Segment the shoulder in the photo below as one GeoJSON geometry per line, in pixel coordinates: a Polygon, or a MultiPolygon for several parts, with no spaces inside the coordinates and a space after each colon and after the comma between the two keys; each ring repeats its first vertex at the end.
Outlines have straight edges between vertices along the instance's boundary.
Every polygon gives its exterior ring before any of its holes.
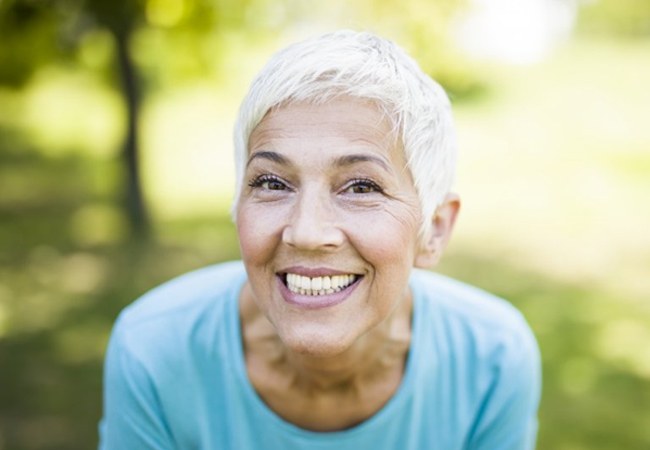
{"type": "Polygon", "coordinates": [[[536,427],[536,415],[541,389],[541,366],[539,350],[534,336],[523,315],[507,301],[475,287],[441,275],[417,270],[412,277],[411,284],[415,301],[416,320],[419,325],[418,342],[428,362],[422,370],[422,383],[435,389],[436,394],[446,400],[444,411],[439,416],[443,422],[452,410],[453,422],[447,425],[461,424],[471,443],[469,447],[479,449],[532,448],[536,427]]]}
{"type": "Polygon", "coordinates": [[[187,273],[171,280],[149,291],[123,310],[117,319],[111,338],[118,341],[136,353],[146,353],[155,348],[160,348],[166,345],[177,346],[183,342],[214,332],[216,327],[225,321],[224,317],[229,305],[236,301],[246,276],[243,264],[239,261],[213,265],[187,273]]]}
{"type": "Polygon", "coordinates": [[[178,311],[198,306],[205,302],[215,298],[236,287],[245,276],[245,271],[243,265],[239,260],[230,262],[212,265],[181,275],[158,286],[143,295],[122,311],[120,320],[128,322],[152,319],[158,316],[172,314],[178,311]]]}
{"type": "Polygon", "coordinates": [[[446,342],[448,351],[456,352],[461,345],[472,356],[483,360],[487,359],[498,360],[503,364],[523,359],[538,359],[538,350],[535,338],[525,318],[512,304],[505,300],[478,288],[442,275],[420,270],[415,270],[410,282],[415,296],[418,300],[426,321],[434,323],[432,330],[442,342],[446,342]]]}

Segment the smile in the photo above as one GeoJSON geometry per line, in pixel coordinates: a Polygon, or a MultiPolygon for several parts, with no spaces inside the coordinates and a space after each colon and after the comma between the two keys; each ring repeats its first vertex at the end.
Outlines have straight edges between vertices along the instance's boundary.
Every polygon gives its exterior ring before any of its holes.
{"type": "Polygon", "coordinates": [[[341,275],[310,277],[292,273],[287,273],[285,277],[285,282],[288,290],[296,294],[310,296],[314,296],[329,295],[343,290],[354,283],[360,276],[352,274],[341,275]]]}

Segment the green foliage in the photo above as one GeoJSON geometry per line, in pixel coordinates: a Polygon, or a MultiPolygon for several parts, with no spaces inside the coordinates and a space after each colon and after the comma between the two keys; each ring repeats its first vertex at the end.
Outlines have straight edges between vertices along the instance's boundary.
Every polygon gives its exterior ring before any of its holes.
{"type": "Polygon", "coordinates": [[[45,64],[63,56],[60,46],[58,44],[58,15],[48,2],[22,2],[14,0],[0,2],[0,62],[0,85],[21,86],[37,68],[45,64]]]}
{"type": "MultiPolygon", "coordinates": [[[[0,61],[0,85],[21,86],[28,81],[34,72],[50,64],[59,64],[71,61],[71,57],[83,51],[89,36],[96,36],[103,31],[108,31],[113,40],[120,36],[136,38],[130,44],[140,65],[143,81],[171,78],[176,81],[205,75],[220,55],[214,51],[213,41],[233,30],[255,34],[261,33],[264,29],[249,23],[265,11],[260,9],[261,0],[234,1],[230,0],[48,0],[41,1],[23,0],[6,0],[0,3],[0,61]]],[[[114,63],[95,68],[109,73],[114,71],[114,63]]]]}

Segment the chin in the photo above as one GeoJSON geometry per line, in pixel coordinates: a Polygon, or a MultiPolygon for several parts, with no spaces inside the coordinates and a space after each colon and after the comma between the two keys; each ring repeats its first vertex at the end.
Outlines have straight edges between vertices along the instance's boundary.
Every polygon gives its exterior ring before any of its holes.
{"type": "Polygon", "coordinates": [[[302,355],[317,358],[329,358],[341,355],[351,348],[354,342],[345,336],[336,337],[334,331],[322,330],[317,330],[320,332],[308,331],[300,332],[297,326],[290,334],[280,333],[280,337],[285,347],[292,352],[302,355]]]}

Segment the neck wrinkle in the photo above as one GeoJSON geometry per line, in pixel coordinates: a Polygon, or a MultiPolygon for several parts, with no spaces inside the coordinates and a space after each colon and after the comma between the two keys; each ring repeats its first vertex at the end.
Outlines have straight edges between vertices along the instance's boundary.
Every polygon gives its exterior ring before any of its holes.
{"type": "Polygon", "coordinates": [[[319,357],[293,352],[282,343],[273,326],[259,309],[250,303],[242,309],[242,337],[244,341],[244,353],[247,361],[254,359],[272,373],[276,382],[282,380],[282,388],[297,389],[311,396],[330,393],[347,391],[351,394],[361,391],[367,384],[391,375],[398,371],[403,375],[411,341],[413,300],[410,293],[387,319],[360,339],[355,345],[341,354],[330,357],[319,357]]]}
{"type": "Polygon", "coordinates": [[[369,382],[373,382],[397,370],[403,374],[410,345],[411,333],[412,300],[410,295],[387,320],[362,338],[356,345],[340,355],[322,358],[293,352],[278,341],[281,351],[281,356],[275,360],[274,364],[281,366],[291,374],[291,386],[312,394],[349,390],[353,392],[359,391],[369,382]]]}

